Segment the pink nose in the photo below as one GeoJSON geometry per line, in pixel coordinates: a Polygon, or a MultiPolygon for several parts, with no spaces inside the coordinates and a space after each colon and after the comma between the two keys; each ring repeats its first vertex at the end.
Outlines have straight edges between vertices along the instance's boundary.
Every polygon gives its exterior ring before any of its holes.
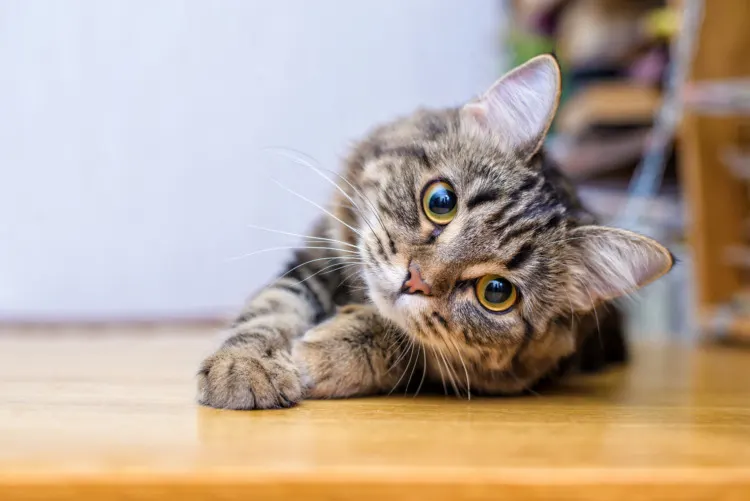
{"type": "Polygon", "coordinates": [[[413,262],[409,267],[410,277],[403,283],[402,292],[410,294],[414,294],[419,292],[425,295],[431,295],[431,287],[422,278],[419,266],[413,262]]]}

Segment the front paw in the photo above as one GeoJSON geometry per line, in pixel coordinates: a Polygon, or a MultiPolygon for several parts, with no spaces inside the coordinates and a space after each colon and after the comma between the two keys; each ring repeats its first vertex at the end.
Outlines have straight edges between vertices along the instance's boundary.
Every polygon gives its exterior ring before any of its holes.
{"type": "Polygon", "coordinates": [[[385,389],[390,389],[396,381],[388,370],[391,362],[382,345],[387,341],[386,332],[380,321],[374,308],[362,306],[350,306],[344,308],[334,317],[310,330],[293,345],[293,357],[296,366],[301,369],[306,387],[306,398],[316,399],[343,398],[378,393],[385,389]]]}
{"type": "Polygon", "coordinates": [[[204,405],[217,408],[232,409],[266,409],[291,407],[303,398],[303,389],[299,371],[293,364],[289,353],[281,349],[263,349],[249,345],[225,345],[205,360],[201,365],[198,375],[198,402],[204,405]]]}

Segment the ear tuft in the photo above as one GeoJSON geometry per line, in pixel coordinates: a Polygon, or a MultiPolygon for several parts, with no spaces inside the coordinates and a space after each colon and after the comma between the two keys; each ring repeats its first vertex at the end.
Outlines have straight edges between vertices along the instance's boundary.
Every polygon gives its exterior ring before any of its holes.
{"type": "Polygon", "coordinates": [[[578,261],[576,265],[574,291],[572,299],[578,310],[590,310],[600,303],[632,293],[668,273],[674,265],[674,258],[669,250],[654,240],[636,233],[619,229],[596,226],[585,226],[574,229],[569,236],[571,243],[580,250],[578,261]]]}
{"type": "Polygon", "coordinates": [[[559,101],[561,86],[561,78],[559,66],[555,58],[549,55],[542,55],[532,59],[503,76],[480,98],[464,106],[464,113],[483,126],[488,128],[506,140],[509,149],[522,150],[530,157],[539,149],[555,115],[559,101]]]}

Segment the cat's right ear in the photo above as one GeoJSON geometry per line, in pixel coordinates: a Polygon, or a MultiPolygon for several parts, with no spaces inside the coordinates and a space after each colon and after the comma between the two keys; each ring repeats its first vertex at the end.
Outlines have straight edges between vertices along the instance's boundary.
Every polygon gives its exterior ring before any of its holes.
{"type": "Polygon", "coordinates": [[[520,151],[528,158],[534,155],[541,146],[558,107],[561,89],[561,73],[557,61],[551,55],[540,55],[514,69],[498,80],[480,98],[465,105],[462,111],[469,118],[490,129],[507,142],[506,146],[513,151],[520,151]]]}

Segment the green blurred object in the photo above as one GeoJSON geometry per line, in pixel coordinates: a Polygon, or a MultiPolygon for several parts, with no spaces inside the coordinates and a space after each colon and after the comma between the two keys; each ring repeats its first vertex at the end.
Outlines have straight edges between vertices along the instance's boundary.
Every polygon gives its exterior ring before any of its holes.
{"type": "MultiPolygon", "coordinates": [[[[511,68],[519,65],[540,54],[556,54],[554,38],[542,36],[513,26],[504,42],[510,48],[511,60],[511,68]]],[[[559,59],[558,60],[561,69],[562,85],[562,91],[560,101],[560,107],[565,103],[572,90],[565,63],[559,59]]],[[[555,131],[555,123],[553,122],[550,131],[552,135],[555,131]]]]}
{"type": "Polygon", "coordinates": [[[512,52],[512,62],[513,68],[540,54],[555,52],[555,44],[553,38],[540,36],[517,28],[511,28],[507,42],[512,52]]]}

